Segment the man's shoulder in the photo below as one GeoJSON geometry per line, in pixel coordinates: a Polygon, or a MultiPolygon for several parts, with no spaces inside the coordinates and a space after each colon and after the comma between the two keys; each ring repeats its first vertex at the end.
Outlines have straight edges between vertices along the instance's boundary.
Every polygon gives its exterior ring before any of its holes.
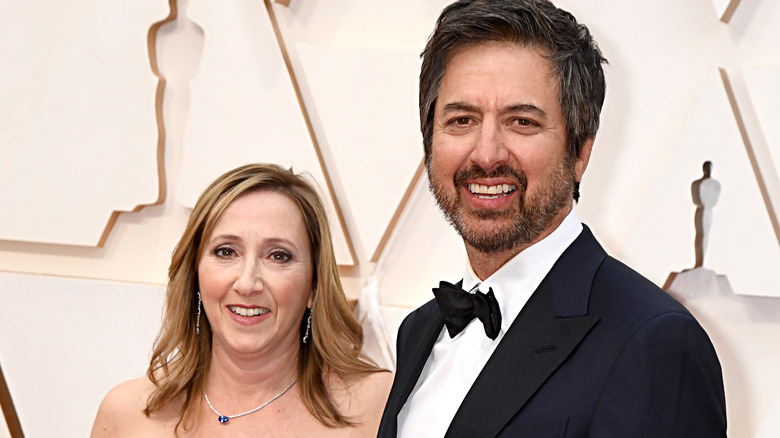
{"type": "Polygon", "coordinates": [[[411,312],[409,316],[416,314],[429,314],[438,310],[438,308],[435,299],[430,299],[429,301],[416,308],[415,310],[411,312]]]}
{"type": "Polygon", "coordinates": [[[663,314],[677,314],[682,317],[690,318],[691,314],[683,305],[659,286],[617,259],[607,256],[597,271],[594,277],[590,300],[591,309],[597,314],[606,309],[615,317],[633,320],[638,323],[663,314]]]}
{"type": "Polygon", "coordinates": [[[587,226],[583,223],[583,231],[561,256],[549,274],[552,280],[557,305],[589,313],[604,319],[621,320],[637,318],[644,319],[663,313],[670,312],[689,313],[682,305],[657,285],[627,265],[607,253],[587,226]],[[582,300],[578,306],[571,303],[582,300]]]}
{"type": "Polygon", "coordinates": [[[431,299],[408,314],[404,319],[400,327],[399,331],[408,330],[410,326],[417,326],[421,324],[431,323],[431,315],[439,311],[435,299],[431,299]]]}

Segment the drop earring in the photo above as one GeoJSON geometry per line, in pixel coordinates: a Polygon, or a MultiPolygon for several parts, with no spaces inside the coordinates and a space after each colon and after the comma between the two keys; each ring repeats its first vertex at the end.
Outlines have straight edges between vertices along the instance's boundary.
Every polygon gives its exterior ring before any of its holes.
{"type": "Polygon", "coordinates": [[[196,320],[196,334],[199,335],[199,325],[201,313],[201,298],[200,293],[201,292],[197,291],[198,301],[197,313],[196,320]]]}
{"type": "Polygon", "coordinates": [[[310,337],[311,323],[312,318],[311,313],[312,309],[311,308],[307,308],[306,312],[307,318],[307,324],[305,332],[303,337],[302,338],[302,343],[305,344],[309,341],[310,337]]]}

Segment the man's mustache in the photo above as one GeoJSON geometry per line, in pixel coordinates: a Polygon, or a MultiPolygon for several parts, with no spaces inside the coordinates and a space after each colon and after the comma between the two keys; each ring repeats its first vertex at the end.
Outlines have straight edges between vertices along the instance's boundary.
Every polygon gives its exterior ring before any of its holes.
{"type": "Polygon", "coordinates": [[[455,187],[460,187],[464,185],[468,179],[485,178],[490,178],[503,177],[512,179],[518,187],[522,187],[523,191],[527,188],[527,178],[524,172],[515,170],[507,164],[503,164],[487,171],[476,164],[468,168],[459,170],[455,173],[454,178],[455,187]]]}

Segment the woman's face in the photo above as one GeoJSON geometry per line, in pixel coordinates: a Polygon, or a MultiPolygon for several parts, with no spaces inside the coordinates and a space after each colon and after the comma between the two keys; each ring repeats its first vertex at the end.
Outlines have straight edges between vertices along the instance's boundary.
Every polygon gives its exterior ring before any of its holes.
{"type": "Polygon", "coordinates": [[[285,195],[272,191],[253,191],[239,196],[223,211],[206,243],[198,268],[199,284],[204,310],[212,329],[214,350],[230,352],[241,355],[270,354],[279,355],[286,351],[299,348],[301,322],[305,308],[311,305],[313,268],[311,250],[302,215],[296,204],[285,195]]]}

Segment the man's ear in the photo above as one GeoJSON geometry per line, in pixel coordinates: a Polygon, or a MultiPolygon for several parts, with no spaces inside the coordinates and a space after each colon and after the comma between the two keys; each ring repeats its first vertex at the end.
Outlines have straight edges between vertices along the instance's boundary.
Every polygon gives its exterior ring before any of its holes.
{"type": "Polygon", "coordinates": [[[591,137],[584,142],[580,150],[579,155],[576,159],[574,165],[574,179],[576,182],[580,182],[585,171],[587,167],[590,157],[595,139],[595,137],[591,137]]]}

